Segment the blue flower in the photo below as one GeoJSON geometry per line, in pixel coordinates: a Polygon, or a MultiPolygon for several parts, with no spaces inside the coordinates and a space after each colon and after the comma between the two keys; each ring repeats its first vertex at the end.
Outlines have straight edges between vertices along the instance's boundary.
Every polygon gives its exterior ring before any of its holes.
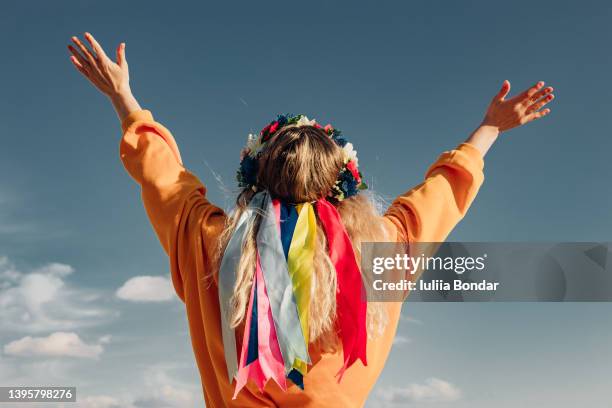
{"type": "Polygon", "coordinates": [[[249,187],[255,185],[257,180],[258,164],[258,160],[248,155],[243,158],[243,159],[240,163],[240,167],[239,171],[238,180],[240,187],[249,187]]]}
{"type": "Polygon", "coordinates": [[[348,142],[345,138],[341,137],[337,137],[332,135],[332,138],[339,147],[344,147],[348,142]]]}
{"type": "Polygon", "coordinates": [[[285,115],[279,114],[277,117],[277,121],[279,124],[279,128],[285,125],[288,121],[288,116],[290,115],[285,115]]]}

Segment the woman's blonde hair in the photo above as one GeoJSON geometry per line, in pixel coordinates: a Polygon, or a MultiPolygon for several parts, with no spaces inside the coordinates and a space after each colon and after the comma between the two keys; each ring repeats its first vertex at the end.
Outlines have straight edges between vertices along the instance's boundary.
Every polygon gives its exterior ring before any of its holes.
{"type": "MultiPolygon", "coordinates": [[[[343,150],[323,131],[313,126],[291,126],[284,127],[269,140],[261,153],[258,164],[257,187],[268,191],[272,196],[289,203],[311,202],[327,196],[344,164],[343,150]]],[[[339,343],[335,324],[336,310],[336,272],[328,254],[327,241],[323,228],[317,219],[317,236],[309,313],[310,341],[317,344],[321,350],[331,352],[336,350],[339,343]]],[[[361,242],[386,240],[386,232],[371,198],[363,193],[335,203],[350,238],[359,264],[361,242]]],[[[231,300],[229,322],[235,328],[244,321],[255,270],[256,254],[256,236],[262,215],[257,214],[248,227],[240,261],[236,273],[236,282],[231,300]]],[[[245,189],[239,195],[236,202],[236,208],[228,219],[226,226],[220,238],[218,255],[220,259],[241,215],[255,194],[252,189],[245,189]]],[[[385,328],[387,317],[381,304],[369,302],[367,324],[369,336],[375,336],[385,328]]]]}

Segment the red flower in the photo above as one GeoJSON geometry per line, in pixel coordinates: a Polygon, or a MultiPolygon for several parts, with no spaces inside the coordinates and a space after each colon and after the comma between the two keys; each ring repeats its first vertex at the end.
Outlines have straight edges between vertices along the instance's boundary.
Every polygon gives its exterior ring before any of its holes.
{"type": "Polygon", "coordinates": [[[325,132],[329,134],[331,134],[332,133],[334,129],[331,124],[327,124],[324,128],[325,132]]]}
{"type": "Polygon", "coordinates": [[[272,123],[269,128],[269,133],[271,134],[275,133],[278,129],[279,125],[278,121],[276,121],[272,123]]]}
{"type": "Polygon", "coordinates": [[[320,129],[323,127],[319,124],[317,123],[316,122],[313,126],[318,129],[320,129]]]}
{"type": "Polygon", "coordinates": [[[267,133],[270,129],[271,125],[269,125],[267,126],[261,130],[260,135],[261,136],[262,136],[267,133]]]}
{"type": "Polygon", "coordinates": [[[355,161],[351,160],[346,165],[347,168],[351,173],[355,179],[358,183],[361,183],[361,179],[355,161]]]}

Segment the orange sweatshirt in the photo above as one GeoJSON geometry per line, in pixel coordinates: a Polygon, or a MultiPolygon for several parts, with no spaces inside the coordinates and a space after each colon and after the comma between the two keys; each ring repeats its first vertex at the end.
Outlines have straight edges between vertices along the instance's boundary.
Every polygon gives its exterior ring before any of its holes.
{"type": "MultiPolygon", "coordinates": [[[[386,303],[390,321],[381,337],[367,342],[368,365],[364,366],[358,362],[347,371],[341,383],[337,383],[335,375],[343,363],[342,352],[317,356],[316,363],[304,378],[305,391],[291,385],[285,393],[271,380],[261,393],[253,384],[247,385],[239,394],[236,400],[232,400],[234,385],[228,381],[223,350],[217,287],[209,280],[211,260],[214,256],[216,239],[224,227],[226,216],[224,211],[210,203],[206,197],[206,189],[197,177],[184,168],[177,145],[171,133],[154,119],[148,110],[131,113],[122,124],[124,133],[120,147],[121,159],[128,172],[140,186],[144,206],[162,246],[169,257],[172,282],[179,297],[185,303],[193,349],[201,377],[206,406],[210,408],[221,407],[336,407],[362,407],[383,368],[394,338],[401,310],[401,303],[386,303]]],[[[424,182],[394,200],[383,219],[392,235],[403,241],[439,242],[444,240],[452,229],[465,214],[483,181],[483,158],[474,146],[464,143],[454,150],[443,153],[428,171],[424,182]]]]}

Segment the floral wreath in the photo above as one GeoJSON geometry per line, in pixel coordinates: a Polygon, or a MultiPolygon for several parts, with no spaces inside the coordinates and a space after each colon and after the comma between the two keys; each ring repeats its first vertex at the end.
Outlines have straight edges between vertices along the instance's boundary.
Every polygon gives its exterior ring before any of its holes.
{"type": "Polygon", "coordinates": [[[257,178],[259,158],[266,144],[272,137],[276,133],[284,127],[289,125],[304,126],[313,126],[324,131],[342,150],[344,155],[344,164],[332,189],[328,195],[339,201],[354,196],[361,190],[367,189],[367,185],[363,182],[361,173],[358,169],[358,162],[357,153],[352,144],[343,137],[341,131],[328,124],[324,127],[317,123],[314,119],[310,120],[306,115],[279,114],[276,119],[262,129],[259,135],[249,134],[247,144],[241,152],[240,166],[237,172],[237,179],[239,187],[257,190],[257,178]]]}

